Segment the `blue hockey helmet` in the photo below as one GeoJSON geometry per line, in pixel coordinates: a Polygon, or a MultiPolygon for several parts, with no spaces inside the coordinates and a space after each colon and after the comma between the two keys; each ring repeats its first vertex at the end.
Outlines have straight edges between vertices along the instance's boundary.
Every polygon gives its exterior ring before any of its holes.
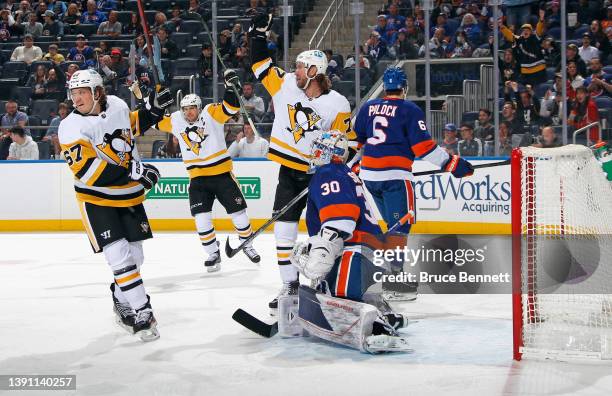
{"type": "Polygon", "coordinates": [[[401,68],[395,67],[390,67],[385,70],[383,77],[383,85],[385,91],[391,91],[403,89],[407,88],[407,78],[405,72],[401,68]]]}

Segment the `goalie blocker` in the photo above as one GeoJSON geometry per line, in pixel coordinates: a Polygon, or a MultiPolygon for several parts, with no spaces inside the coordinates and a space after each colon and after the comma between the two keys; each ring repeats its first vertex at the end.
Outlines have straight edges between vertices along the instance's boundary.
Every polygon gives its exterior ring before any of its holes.
{"type": "Polygon", "coordinates": [[[401,351],[411,352],[406,338],[399,336],[397,329],[406,325],[406,320],[403,316],[395,314],[384,315],[372,305],[326,295],[306,286],[301,285],[297,296],[284,296],[279,299],[279,319],[278,326],[279,334],[283,337],[292,337],[304,335],[304,330],[309,334],[328,341],[353,348],[365,353],[375,353],[401,351]]]}

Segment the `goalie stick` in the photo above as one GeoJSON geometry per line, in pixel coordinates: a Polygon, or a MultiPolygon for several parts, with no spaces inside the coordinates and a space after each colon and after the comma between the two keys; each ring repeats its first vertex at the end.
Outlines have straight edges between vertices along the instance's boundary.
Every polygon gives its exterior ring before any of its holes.
{"type": "MultiPolygon", "coordinates": [[[[232,316],[232,319],[249,330],[265,338],[270,338],[277,334],[278,330],[278,321],[271,324],[269,324],[255,317],[242,309],[238,308],[232,316]]],[[[392,226],[388,229],[387,234],[390,233],[410,220],[414,215],[414,211],[410,211],[392,226]]],[[[303,193],[307,192],[307,189],[302,192],[303,193]]]]}

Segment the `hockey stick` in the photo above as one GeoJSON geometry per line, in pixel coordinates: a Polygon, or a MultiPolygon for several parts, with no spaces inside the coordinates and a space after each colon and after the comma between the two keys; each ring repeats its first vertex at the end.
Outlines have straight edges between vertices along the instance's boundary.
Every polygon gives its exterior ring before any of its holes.
{"type": "MultiPolygon", "coordinates": [[[[270,338],[277,334],[278,330],[278,321],[271,324],[266,323],[250,314],[242,309],[238,308],[232,316],[232,319],[244,327],[265,338],[270,338]]],[[[386,234],[390,233],[410,220],[414,215],[414,211],[410,211],[400,219],[400,220],[390,227],[386,234]]]]}
{"type": "Polygon", "coordinates": [[[153,75],[154,82],[156,89],[160,83],[160,77],[157,69],[154,64],[153,46],[152,45],[150,33],[145,13],[144,12],[144,5],[142,4],[142,0],[137,0],[137,5],[141,24],[145,38],[146,45],[148,57],[147,57],[149,69],[152,71],[153,75]]]}
{"type": "MultiPolygon", "coordinates": [[[[246,119],[249,124],[257,137],[261,136],[257,130],[251,118],[246,110],[243,99],[242,98],[237,87],[232,83],[231,86],[237,96],[241,112],[246,119]]],[[[213,37],[205,20],[202,19],[203,26],[210,40],[213,47],[215,53],[222,67],[223,71],[227,70],[227,68],[223,61],[217,46],[216,41],[213,37]]]]}
{"type": "Polygon", "coordinates": [[[247,238],[242,241],[238,247],[232,248],[230,244],[229,237],[226,239],[225,250],[226,255],[230,258],[234,256],[248,244],[285,213],[296,203],[305,196],[308,192],[308,188],[306,188],[282,208],[275,213],[272,218],[262,225],[259,229],[254,232],[247,238]]]}
{"type": "MultiPolygon", "coordinates": [[[[508,165],[511,163],[510,159],[502,161],[493,163],[474,165],[473,166],[474,169],[486,168],[491,167],[508,165]]],[[[413,176],[421,176],[437,174],[446,172],[447,171],[443,169],[439,169],[437,170],[433,170],[414,173],[413,172],[413,176]]]]}

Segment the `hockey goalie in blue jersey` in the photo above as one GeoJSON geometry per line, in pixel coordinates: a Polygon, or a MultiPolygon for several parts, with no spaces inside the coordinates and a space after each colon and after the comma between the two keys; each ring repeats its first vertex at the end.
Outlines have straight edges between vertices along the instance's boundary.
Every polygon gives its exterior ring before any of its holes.
{"type": "MultiPolygon", "coordinates": [[[[381,299],[376,306],[363,302],[368,291],[375,283],[374,273],[379,272],[388,272],[370,262],[368,252],[383,247],[382,233],[365,199],[361,181],[345,164],[348,154],[348,141],[345,135],[338,131],[324,132],[313,141],[310,162],[314,174],[309,184],[309,193],[307,203],[306,221],[309,235],[308,241],[296,244],[291,255],[291,261],[305,277],[315,281],[318,291],[301,285],[299,292],[299,316],[301,324],[310,334],[367,352],[405,350],[406,342],[397,332],[397,328],[405,326],[406,320],[402,315],[396,314],[381,299]]],[[[285,317],[282,313],[279,318],[279,330],[285,317]]],[[[370,301],[376,300],[374,294],[370,301]]]]}
{"type": "MultiPolygon", "coordinates": [[[[473,167],[469,162],[456,155],[450,155],[435,143],[428,130],[423,112],[416,104],[404,99],[407,89],[407,79],[403,69],[391,67],[385,71],[383,77],[385,97],[370,100],[361,107],[357,116],[354,127],[361,150],[360,154],[361,158],[359,176],[372,196],[388,228],[409,213],[412,215],[410,221],[398,228],[398,232],[404,234],[406,240],[412,224],[416,221],[416,213],[415,196],[412,181],[412,166],[417,156],[449,172],[455,177],[459,178],[469,176],[473,173],[473,167]]],[[[412,300],[416,298],[416,284],[395,283],[383,284],[386,300],[412,300]]],[[[402,263],[395,263],[394,271],[398,272],[402,270],[402,263]]]]}

